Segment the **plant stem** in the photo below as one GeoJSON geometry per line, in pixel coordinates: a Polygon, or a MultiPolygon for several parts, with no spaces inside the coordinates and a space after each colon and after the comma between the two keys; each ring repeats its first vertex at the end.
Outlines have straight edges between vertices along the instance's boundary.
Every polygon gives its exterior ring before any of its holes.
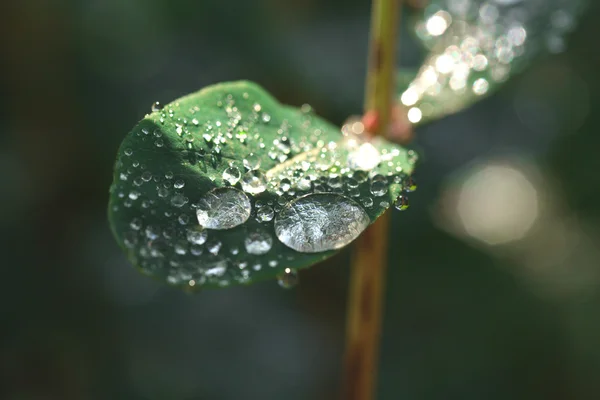
{"type": "Polygon", "coordinates": [[[394,80],[396,65],[396,56],[395,52],[398,22],[400,9],[400,0],[373,0],[372,6],[371,29],[370,37],[368,69],[366,78],[365,97],[364,107],[366,112],[375,112],[378,118],[377,127],[373,134],[385,135],[389,126],[392,106],[392,95],[394,88],[394,80]]]}
{"type": "MultiPolygon", "coordinates": [[[[375,395],[383,303],[387,262],[389,213],[386,213],[367,229],[356,243],[352,260],[348,306],[347,325],[346,354],[342,400],[372,400],[375,395]]],[[[400,10],[400,0],[373,0],[372,8],[371,31],[368,68],[365,92],[365,112],[374,113],[377,120],[375,131],[370,133],[378,135],[386,135],[389,126],[392,107],[392,93],[394,86],[394,75],[396,64],[395,51],[397,32],[397,26],[400,10]]]]}

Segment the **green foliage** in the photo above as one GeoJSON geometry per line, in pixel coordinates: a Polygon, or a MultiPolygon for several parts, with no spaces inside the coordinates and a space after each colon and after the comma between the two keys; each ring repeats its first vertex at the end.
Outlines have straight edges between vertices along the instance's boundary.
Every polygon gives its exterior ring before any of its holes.
{"type": "Polygon", "coordinates": [[[578,18],[587,4],[587,0],[549,0],[545,7],[534,1],[520,1],[492,2],[485,0],[476,0],[458,3],[450,0],[432,0],[415,23],[415,36],[426,47],[428,52],[422,65],[413,77],[403,71],[399,72],[397,90],[401,103],[408,108],[408,119],[415,124],[423,124],[463,110],[501,88],[510,78],[524,69],[540,55],[548,53],[560,53],[566,49],[566,35],[574,29],[578,18]]]}
{"type": "Polygon", "coordinates": [[[115,237],[132,263],[144,273],[184,288],[219,287],[273,278],[313,264],[333,255],[336,250],[349,243],[398,199],[406,206],[402,191],[412,189],[413,183],[406,181],[416,160],[414,153],[382,140],[367,142],[360,133],[360,125],[350,124],[343,131],[318,118],[307,105],[297,109],[280,104],[257,85],[247,82],[217,84],[177,100],[162,108],[157,105],[125,138],[119,151],[110,193],[109,218],[115,237]]]}

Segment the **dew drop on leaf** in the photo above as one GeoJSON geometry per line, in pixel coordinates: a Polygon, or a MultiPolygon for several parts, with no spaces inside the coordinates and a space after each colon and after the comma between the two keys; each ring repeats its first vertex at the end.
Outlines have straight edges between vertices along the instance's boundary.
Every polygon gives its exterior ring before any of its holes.
{"type": "Polygon", "coordinates": [[[246,250],[249,254],[260,255],[267,253],[271,248],[273,244],[273,239],[267,232],[263,231],[256,231],[248,234],[245,239],[244,243],[246,250]]]}
{"type": "Polygon", "coordinates": [[[370,197],[366,197],[361,200],[361,201],[364,207],[369,208],[373,206],[373,199],[370,197]]]}
{"type": "Polygon", "coordinates": [[[298,274],[296,270],[291,268],[285,268],[283,272],[277,276],[277,281],[280,287],[285,288],[283,289],[288,289],[292,288],[297,285],[299,280],[298,278],[298,274]]]}
{"type": "Polygon", "coordinates": [[[280,189],[284,192],[288,192],[291,188],[291,182],[289,179],[285,178],[281,180],[279,185],[280,189]]]}
{"type": "Polygon", "coordinates": [[[187,239],[191,244],[200,245],[204,244],[206,241],[208,236],[206,231],[204,230],[189,230],[187,234],[187,239]]]}
{"type": "Polygon", "coordinates": [[[409,208],[409,202],[407,196],[401,195],[399,196],[398,196],[394,202],[394,207],[398,210],[403,211],[409,208]]]}
{"type": "Polygon", "coordinates": [[[205,275],[208,277],[220,277],[224,275],[227,270],[227,261],[222,258],[218,258],[212,262],[205,271],[205,275]]]}
{"type": "Polygon", "coordinates": [[[267,205],[258,209],[256,216],[258,221],[263,222],[267,222],[271,221],[274,217],[274,212],[273,208],[267,205]]]}
{"type": "Polygon", "coordinates": [[[246,173],[242,178],[241,184],[244,191],[251,194],[258,194],[264,192],[266,188],[267,181],[264,173],[258,170],[251,170],[246,173]]]}
{"type": "Polygon", "coordinates": [[[163,107],[161,103],[157,101],[153,103],[151,107],[152,112],[157,112],[163,109],[163,107]]]}
{"type": "Polygon", "coordinates": [[[235,166],[232,165],[228,167],[223,171],[222,177],[226,182],[233,186],[237,184],[241,177],[241,171],[235,166]]]}
{"type": "Polygon", "coordinates": [[[385,181],[377,180],[373,180],[370,186],[370,190],[371,194],[377,197],[383,196],[387,193],[388,189],[387,183],[385,181]]]}
{"type": "Polygon", "coordinates": [[[218,240],[212,240],[208,242],[205,244],[207,250],[214,255],[218,255],[219,252],[222,246],[222,242],[221,242],[218,240]]]}
{"type": "Polygon", "coordinates": [[[250,216],[251,212],[251,204],[247,195],[243,192],[237,189],[229,187],[222,187],[213,189],[207,193],[198,201],[196,212],[199,224],[203,227],[209,229],[221,230],[233,228],[246,222],[250,216]]]}
{"type": "Polygon", "coordinates": [[[360,205],[354,201],[342,195],[330,193],[316,193],[303,196],[287,204],[275,218],[275,233],[279,240],[287,246],[299,252],[310,253],[321,252],[340,248],[348,244],[358,237],[370,223],[370,218],[360,205]]]}
{"type": "Polygon", "coordinates": [[[181,194],[175,194],[175,195],[171,197],[171,204],[174,206],[179,208],[184,206],[188,201],[188,199],[184,196],[181,194]]]}
{"type": "Polygon", "coordinates": [[[248,154],[243,160],[243,163],[245,167],[249,170],[255,170],[259,168],[260,168],[261,162],[260,158],[255,154],[253,153],[248,154]]]}
{"type": "Polygon", "coordinates": [[[405,192],[412,192],[416,191],[417,187],[416,181],[412,177],[412,176],[410,176],[406,178],[403,183],[403,188],[405,192]]]}
{"type": "Polygon", "coordinates": [[[368,179],[368,175],[365,171],[359,170],[353,172],[352,178],[359,183],[363,183],[368,179]]]}

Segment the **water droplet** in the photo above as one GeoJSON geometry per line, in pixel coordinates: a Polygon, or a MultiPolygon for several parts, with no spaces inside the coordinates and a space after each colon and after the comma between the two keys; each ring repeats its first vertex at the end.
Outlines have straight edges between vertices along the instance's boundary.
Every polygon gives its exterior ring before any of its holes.
{"type": "Polygon", "coordinates": [[[387,193],[388,189],[387,183],[383,181],[379,180],[373,180],[371,183],[370,190],[371,194],[372,194],[377,197],[383,196],[387,193]]]}
{"type": "Polygon", "coordinates": [[[146,171],[142,173],[141,178],[144,182],[149,182],[152,178],[152,174],[148,171],[146,171]]]}
{"type": "Polygon", "coordinates": [[[348,196],[353,197],[359,197],[360,195],[360,191],[357,189],[359,188],[349,188],[346,193],[348,196]]]}
{"type": "Polygon", "coordinates": [[[187,253],[187,249],[185,243],[178,243],[174,245],[174,250],[176,254],[180,255],[184,255],[187,253]]]}
{"type": "Polygon", "coordinates": [[[142,221],[141,219],[136,217],[130,223],[130,227],[135,230],[140,230],[142,226],[142,221]]]}
{"type": "Polygon", "coordinates": [[[266,189],[266,177],[261,171],[257,170],[251,170],[246,173],[243,177],[241,182],[242,188],[245,192],[252,194],[258,194],[264,192],[266,189]]]}
{"type": "Polygon", "coordinates": [[[407,196],[404,196],[400,195],[394,202],[394,207],[399,210],[402,211],[403,211],[409,208],[409,202],[407,196]]]}
{"type": "Polygon", "coordinates": [[[412,192],[416,191],[417,187],[416,181],[411,177],[410,176],[406,178],[403,183],[403,188],[405,192],[412,192]]]}
{"type": "Polygon", "coordinates": [[[260,168],[261,162],[260,158],[255,154],[253,153],[248,154],[243,160],[243,163],[245,167],[249,170],[255,170],[259,168],[260,168]]]}
{"type": "Polygon", "coordinates": [[[241,173],[239,169],[232,165],[227,168],[224,171],[222,175],[223,179],[228,183],[233,186],[234,185],[239,181],[241,177],[241,173]]]}
{"type": "Polygon", "coordinates": [[[165,188],[163,187],[161,187],[157,189],[158,196],[162,198],[164,198],[168,196],[169,195],[169,191],[165,188]]]}
{"type": "Polygon", "coordinates": [[[206,228],[220,230],[233,228],[246,222],[250,216],[251,210],[251,204],[247,195],[243,192],[237,189],[229,187],[213,189],[207,193],[198,201],[196,213],[200,225],[206,228]]]}
{"type": "Polygon", "coordinates": [[[330,177],[327,183],[331,188],[339,188],[343,186],[343,182],[340,176],[334,175],[330,177]]]}
{"type": "Polygon", "coordinates": [[[263,222],[267,222],[271,221],[274,217],[274,211],[272,207],[268,206],[266,206],[259,208],[259,209],[256,216],[259,221],[263,222]]]}
{"type": "Polygon", "coordinates": [[[160,232],[157,227],[152,226],[148,226],[146,229],[145,234],[146,232],[146,237],[151,240],[154,240],[158,238],[160,234],[160,232]]]}
{"type": "Polygon", "coordinates": [[[297,183],[297,188],[300,190],[306,191],[311,189],[312,185],[310,178],[305,176],[306,177],[302,177],[297,183]]]}
{"type": "Polygon", "coordinates": [[[208,242],[205,244],[207,250],[214,255],[217,255],[219,252],[222,246],[222,244],[220,241],[216,240],[212,240],[208,242]]]}
{"type": "Polygon", "coordinates": [[[279,240],[287,246],[299,252],[312,253],[338,249],[348,244],[358,237],[370,222],[370,218],[358,203],[344,196],[330,193],[315,193],[306,195],[292,201],[285,206],[275,219],[275,231],[279,240]]]}
{"type": "Polygon", "coordinates": [[[245,239],[244,243],[246,250],[249,254],[260,255],[267,253],[271,248],[273,243],[273,239],[267,232],[261,231],[256,231],[248,234],[248,235],[245,239]]]}
{"type": "Polygon", "coordinates": [[[191,243],[197,245],[201,245],[205,243],[207,239],[208,233],[204,230],[189,230],[187,233],[187,240],[191,243]]]}
{"type": "Polygon", "coordinates": [[[153,103],[151,107],[152,112],[157,112],[163,109],[163,107],[161,103],[157,101],[153,103]]]}
{"type": "Polygon", "coordinates": [[[296,270],[291,268],[285,268],[283,272],[277,276],[277,280],[280,287],[287,289],[289,289],[297,285],[299,280],[298,279],[298,274],[296,270]]]}
{"type": "Polygon", "coordinates": [[[212,261],[204,271],[206,277],[221,277],[226,273],[227,269],[227,260],[220,257],[216,257],[216,260],[212,261]]]}
{"type": "Polygon", "coordinates": [[[181,214],[178,218],[178,222],[182,225],[186,225],[188,224],[190,219],[189,215],[185,214],[181,214]]]}
{"type": "Polygon", "coordinates": [[[365,197],[367,198],[363,198],[361,201],[364,207],[369,208],[373,206],[373,199],[370,197],[365,197]]]}
{"type": "Polygon", "coordinates": [[[281,180],[279,185],[280,189],[284,192],[288,192],[291,188],[291,182],[289,179],[285,178],[281,180]]]}
{"type": "Polygon", "coordinates": [[[183,206],[188,202],[188,198],[180,194],[175,194],[175,195],[171,197],[171,204],[174,206],[179,208],[183,206]]]}
{"type": "Polygon", "coordinates": [[[262,120],[264,123],[268,123],[271,119],[271,116],[269,114],[265,113],[263,113],[262,116],[262,120]]]}
{"type": "Polygon", "coordinates": [[[174,188],[178,189],[182,189],[185,185],[185,182],[182,180],[176,180],[174,184],[174,188]]]}
{"type": "Polygon", "coordinates": [[[363,183],[368,179],[368,175],[367,172],[360,170],[354,171],[352,178],[358,182],[359,183],[363,183]]]}
{"type": "Polygon", "coordinates": [[[123,241],[126,247],[131,248],[135,247],[138,241],[138,239],[135,232],[129,231],[131,232],[126,232],[123,237],[123,241]]]}
{"type": "Polygon", "coordinates": [[[199,256],[202,254],[202,250],[203,250],[202,246],[194,244],[195,245],[192,245],[190,249],[190,253],[195,256],[199,256]]]}
{"type": "Polygon", "coordinates": [[[358,188],[359,184],[358,181],[353,178],[348,178],[346,181],[346,186],[351,189],[353,189],[358,188]]]}
{"type": "Polygon", "coordinates": [[[133,150],[131,148],[127,148],[124,150],[124,154],[127,156],[129,156],[133,155],[133,150]]]}

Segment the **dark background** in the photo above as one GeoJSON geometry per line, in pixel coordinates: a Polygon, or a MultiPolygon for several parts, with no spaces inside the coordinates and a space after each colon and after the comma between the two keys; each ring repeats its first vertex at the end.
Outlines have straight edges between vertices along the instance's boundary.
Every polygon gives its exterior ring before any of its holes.
{"type": "MultiPolygon", "coordinates": [[[[105,215],[112,168],[119,142],[156,100],[166,102],[215,82],[243,79],[255,80],[282,101],[293,105],[312,104],[320,115],[340,125],[348,115],[361,113],[369,17],[368,0],[99,0],[65,1],[21,0],[0,4],[0,398],[9,400],[82,399],[174,400],[217,399],[335,399],[339,388],[343,350],[348,250],[322,266],[301,272],[300,286],[285,292],[273,282],[190,295],[160,285],[138,274],[128,263],[111,236],[105,215]]],[[[416,141],[424,156],[416,174],[419,184],[408,212],[394,213],[379,388],[381,399],[460,400],[579,400],[600,398],[600,91],[599,6],[593,5],[581,20],[565,54],[542,58],[498,93],[464,112],[419,129],[416,141]],[[492,190],[473,189],[482,170],[492,190]],[[520,229],[514,218],[530,221],[520,229]]],[[[413,67],[424,56],[403,24],[402,63],[413,67]]]]}

